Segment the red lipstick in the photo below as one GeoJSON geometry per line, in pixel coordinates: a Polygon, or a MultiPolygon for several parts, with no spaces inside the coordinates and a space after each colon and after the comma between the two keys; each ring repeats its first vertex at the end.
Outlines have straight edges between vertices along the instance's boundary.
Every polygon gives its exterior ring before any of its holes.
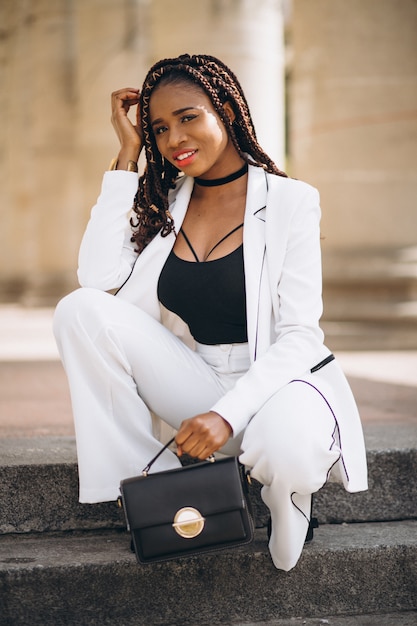
{"type": "Polygon", "coordinates": [[[192,163],[198,151],[191,149],[182,149],[184,150],[174,152],[172,156],[176,163],[177,167],[182,168],[192,163]]]}

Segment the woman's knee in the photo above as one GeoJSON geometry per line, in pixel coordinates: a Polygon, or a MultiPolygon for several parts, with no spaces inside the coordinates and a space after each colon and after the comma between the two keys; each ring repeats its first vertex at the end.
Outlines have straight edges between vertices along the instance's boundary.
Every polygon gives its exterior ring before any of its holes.
{"type": "Polygon", "coordinates": [[[62,298],[58,303],[54,312],[53,325],[53,330],[56,337],[60,335],[64,331],[78,324],[87,316],[94,316],[94,312],[101,310],[104,304],[103,299],[113,297],[105,292],[91,288],[79,288],[62,298]]]}
{"type": "Polygon", "coordinates": [[[251,421],[245,433],[242,445],[244,453],[241,457],[241,462],[253,467],[252,474],[264,484],[270,484],[274,481],[283,482],[299,493],[311,493],[318,490],[326,480],[329,469],[339,458],[340,452],[335,436],[336,425],[330,409],[318,393],[311,389],[305,389],[301,382],[299,386],[291,384],[276,394],[251,421]]]}
{"type": "Polygon", "coordinates": [[[319,490],[327,481],[329,472],[340,456],[340,450],[336,447],[329,449],[323,448],[312,452],[310,447],[302,442],[292,443],[286,440],[284,435],[281,444],[265,446],[254,446],[246,441],[242,447],[244,451],[240,457],[240,461],[251,468],[251,475],[263,485],[272,485],[288,493],[296,492],[300,494],[310,494],[319,490]]]}

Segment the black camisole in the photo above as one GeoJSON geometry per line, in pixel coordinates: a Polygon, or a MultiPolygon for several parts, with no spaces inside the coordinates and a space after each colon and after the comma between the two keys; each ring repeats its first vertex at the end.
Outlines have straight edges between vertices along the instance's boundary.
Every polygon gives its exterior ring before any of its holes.
{"type": "MultiPolygon", "coordinates": [[[[161,272],[158,283],[158,298],[165,307],[176,314],[187,324],[194,339],[200,343],[212,345],[217,344],[242,343],[247,341],[246,316],[246,304],[244,274],[243,244],[229,254],[216,260],[191,262],[178,258],[172,250],[161,272]]],[[[198,258],[186,236],[184,236],[196,259],[198,258]]]]}

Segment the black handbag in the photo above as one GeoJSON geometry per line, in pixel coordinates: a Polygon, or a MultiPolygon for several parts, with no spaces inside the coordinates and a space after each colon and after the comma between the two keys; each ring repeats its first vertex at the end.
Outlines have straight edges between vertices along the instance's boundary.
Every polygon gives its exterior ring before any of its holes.
{"type": "Polygon", "coordinates": [[[146,563],[174,559],[250,543],[253,538],[253,524],[246,497],[247,483],[245,479],[243,468],[235,457],[199,462],[172,470],[148,474],[153,463],[174,440],[173,438],[144,469],[141,476],[121,480],[119,504],[124,508],[127,526],[131,533],[132,545],[139,563],[146,563]]]}

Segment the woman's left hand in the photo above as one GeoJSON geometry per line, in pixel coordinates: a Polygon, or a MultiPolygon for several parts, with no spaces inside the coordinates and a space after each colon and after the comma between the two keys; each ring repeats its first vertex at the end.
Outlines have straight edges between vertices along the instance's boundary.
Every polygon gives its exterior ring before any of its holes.
{"type": "Polygon", "coordinates": [[[218,450],[227,442],[232,433],[232,429],[228,422],[217,413],[210,411],[210,412],[198,415],[192,418],[183,421],[175,439],[177,446],[177,454],[180,456],[185,453],[195,458],[205,459],[218,450]]]}

